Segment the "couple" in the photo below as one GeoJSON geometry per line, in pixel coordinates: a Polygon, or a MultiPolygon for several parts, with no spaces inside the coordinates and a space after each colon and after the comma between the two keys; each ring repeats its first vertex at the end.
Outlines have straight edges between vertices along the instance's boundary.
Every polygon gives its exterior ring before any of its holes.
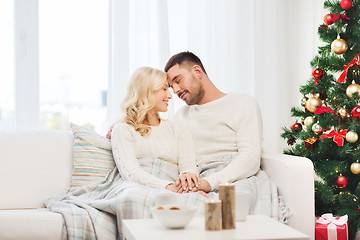
{"type": "Polygon", "coordinates": [[[200,215],[207,196],[216,197],[218,186],[223,183],[235,183],[235,191],[248,191],[252,195],[250,214],[262,214],[285,221],[286,214],[281,211],[276,187],[259,167],[262,147],[262,125],[258,105],[252,97],[241,94],[225,94],[218,90],[210,80],[199,58],[190,52],[182,52],[173,56],[166,65],[165,72],[147,67],[138,69],[131,78],[127,95],[122,105],[125,116],[122,122],[116,124],[108,135],[111,139],[113,154],[116,166],[100,184],[96,183],[80,187],[71,187],[67,193],[48,200],[45,205],[52,211],[61,213],[64,219],[63,239],[122,239],[122,220],[134,218],[150,218],[152,215],[150,210],[159,194],[173,194],[185,204],[197,206],[200,215]],[[175,120],[161,120],[158,112],[166,112],[171,95],[169,87],[173,89],[174,93],[188,104],[176,113],[175,120]]]}
{"type": "Polygon", "coordinates": [[[227,182],[234,182],[254,175],[259,171],[262,146],[262,126],[259,108],[254,99],[246,95],[234,94],[226,94],[217,89],[210,80],[199,58],[191,52],[182,52],[172,56],[165,67],[166,74],[158,70],[146,67],[138,69],[133,75],[129,83],[127,95],[122,105],[124,115],[122,123],[116,124],[112,131],[108,133],[107,137],[111,137],[114,159],[121,175],[126,180],[130,180],[150,187],[165,188],[174,192],[198,192],[205,196],[207,192],[217,190],[219,184],[227,182]],[[179,167],[177,171],[169,174],[169,179],[161,179],[144,170],[140,158],[153,156],[179,167]],[[176,95],[188,104],[179,110],[173,121],[160,119],[158,112],[167,112],[168,102],[172,97],[168,87],[171,87],[176,95]],[[176,182],[177,174],[181,176],[176,182]]]}

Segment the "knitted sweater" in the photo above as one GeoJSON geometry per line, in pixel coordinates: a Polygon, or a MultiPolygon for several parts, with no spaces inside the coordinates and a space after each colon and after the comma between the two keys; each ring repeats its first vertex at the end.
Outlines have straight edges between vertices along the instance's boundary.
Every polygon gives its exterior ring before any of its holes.
{"type": "MultiPolygon", "coordinates": [[[[152,126],[149,135],[143,136],[131,126],[125,123],[119,123],[114,126],[111,140],[113,151],[114,159],[121,175],[126,180],[131,180],[147,186],[158,188],[165,188],[171,181],[161,179],[142,169],[138,161],[141,158],[157,158],[178,165],[178,172],[174,174],[177,178],[179,173],[188,172],[192,172],[197,173],[195,155],[193,143],[190,131],[182,124],[173,121],[161,120],[160,126],[152,126]]],[[[175,176],[172,172],[170,175],[175,176]]],[[[178,179],[175,177],[174,182],[178,179]]]]}
{"type": "Polygon", "coordinates": [[[219,99],[200,105],[184,106],[175,114],[175,119],[189,126],[194,142],[197,162],[198,166],[218,160],[227,155],[233,155],[231,163],[221,170],[205,178],[209,183],[213,189],[217,189],[219,184],[227,182],[232,182],[252,176],[259,170],[262,147],[262,125],[261,114],[257,102],[250,95],[230,93],[219,99]]]}

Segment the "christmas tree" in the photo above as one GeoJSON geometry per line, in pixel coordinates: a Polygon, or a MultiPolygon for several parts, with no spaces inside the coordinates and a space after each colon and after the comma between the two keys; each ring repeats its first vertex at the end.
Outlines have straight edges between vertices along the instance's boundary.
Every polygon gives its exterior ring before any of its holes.
{"type": "Polygon", "coordinates": [[[291,126],[283,128],[282,138],[286,139],[289,146],[283,153],[306,157],[312,160],[318,178],[315,182],[315,201],[316,217],[326,213],[332,213],[337,216],[349,215],[349,239],[354,239],[356,232],[360,227],[360,141],[358,137],[360,129],[360,0],[325,0],[324,7],[329,13],[324,16],[324,23],[319,26],[318,34],[323,44],[318,47],[318,53],[311,62],[312,71],[306,84],[300,87],[300,92],[303,96],[298,107],[291,108],[291,113],[295,120],[291,126]]]}

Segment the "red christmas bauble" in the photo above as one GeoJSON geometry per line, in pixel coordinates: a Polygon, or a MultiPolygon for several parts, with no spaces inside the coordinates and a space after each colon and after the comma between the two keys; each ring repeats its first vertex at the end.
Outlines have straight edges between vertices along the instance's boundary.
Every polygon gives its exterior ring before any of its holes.
{"type": "Polygon", "coordinates": [[[292,124],[291,128],[295,131],[297,132],[301,131],[302,127],[302,125],[298,123],[293,123],[295,124],[292,124]]]}
{"type": "Polygon", "coordinates": [[[345,10],[347,10],[351,8],[352,6],[352,1],[350,0],[342,0],[340,4],[341,7],[345,10]]]}
{"type": "Polygon", "coordinates": [[[348,182],[346,178],[347,177],[341,176],[339,176],[336,182],[337,186],[340,188],[344,188],[346,187],[348,182]]]}
{"type": "Polygon", "coordinates": [[[360,106],[357,106],[353,108],[351,112],[351,114],[353,118],[359,120],[360,118],[360,106]]]}
{"type": "Polygon", "coordinates": [[[319,68],[315,68],[312,72],[312,76],[316,79],[318,79],[322,77],[323,75],[323,71],[319,68]]]}
{"type": "Polygon", "coordinates": [[[332,25],[330,24],[334,23],[333,16],[332,14],[328,14],[324,16],[324,23],[327,25],[332,25]]]}

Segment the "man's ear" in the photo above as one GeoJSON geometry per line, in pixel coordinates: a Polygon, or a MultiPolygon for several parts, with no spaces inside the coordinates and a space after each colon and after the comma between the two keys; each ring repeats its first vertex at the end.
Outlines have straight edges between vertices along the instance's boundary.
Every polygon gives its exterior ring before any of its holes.
{"type": "Polygon", "coordinates": [[[202,70],[200,66],[198,65],[193,65],[193,69],[192,67],[193,72],[198,79],[201,79],[203,71],[202,70]]]}

